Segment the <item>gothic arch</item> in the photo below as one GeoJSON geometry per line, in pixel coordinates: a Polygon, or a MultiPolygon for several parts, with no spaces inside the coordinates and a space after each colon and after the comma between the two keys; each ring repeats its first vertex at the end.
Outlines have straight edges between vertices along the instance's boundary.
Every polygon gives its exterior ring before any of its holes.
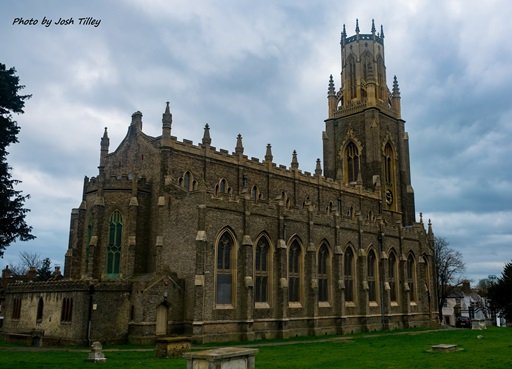
{"type": "Polygon", "coordinates": [[[378,86],[377,93],[377,98],[384,100],[386,99],[386,90],[387,92],[386,81],[385,68],[384,61],[383,57],[379,54],[377,54],[376,61],[377,70],[376,71],[376,78],[378,86]]]}
{"type": "Polygon", "coordinates": [[[376,251],[372,244],[368,247],[367,258],[367,272],[368,294],[369,302],[378,302],[378,282],[379,284],[378,277],[379,274],[378,269],[378,259],[376,251]]]}
{"type": "Polygon", "coordinates": [[[332,251],[328,241],[324,239],[320,244],[317,253],[317,267],[318,289],[318,299],[319,303],[328,303],[331,298],[331,286],[332,264],[332,251]]]}
{"type": "Polygon", "coordinates": [[[119,275],[120,271],[122,247],[123,229],[123,218],[120,210],[115,209],[112,213],[109,219],[107,254],[107,275],[111,277],[116,277],[119,275]]]}
{"type": "Polygon", "coordinates": [[[349,242],[345,248],[343,265],[344,267],[344,277],[345,297],[345,301],[352,302],[356,302],[356,289],[355,289],[357,273],[357,255],[354,246],[349,242]]]}
{"type": "Polygon", "coordinates": [[[178,182],[179,186],[183,188],[186,192],[189,192],[197,190],[197,182],[194,178],[193,174],[189,171],[188,170],[184,172],[184,173],[178,180],[178,182]]]}
{"type": "Polygon", "coordinates": [[[288,281],[288,291],[289,295],[288,297],[289,303],[300,303],[303,301],[304,277],[304,248],[301,240],[297,235],[293,235],[289,240],[287,251],[288,281]]]}
{"type": "Polygon", "coordinates": [[[226,194],[231,195],[232,193],[232,189],[229,185],[227,180],[225,178],[221,178],[218,182],[215,187],[215,195],[217,196],[221,196],[222,194],[226,194]]]}
{"type": "Polygon", "coordinates": [[[255,304],[264,304],[271,305],[273,273],[273,260],[274,248],[270,238],[267,232],[263,232],[258,235],[255,243],[254,252],[254,300],[255,304]]]}
{"type": "Polygon", "coordinates": [[[413,303],[417,300],[417,268],[416,259],[414,254],[411,250],[407,255],[406,270],[406,280],[409,288],[410,296],[410,302],[413,303]]]}
{"type": "Polygon", "coordinates": [[[399,301],[398,287],[399,283],[399,258],[397,252],[392,248],[391,248],[388,255],[388,281],[390,289],[390,301],[395,302],[399,301]]]}
{"type": "Polygon", "coordinates": [[[215,240],[215,300],[217,305],[234,305],[236,289],[236,278],[238,246],[237,239],[233,230],[229,227],[224,227],[218,234],[215,240]]]}
{"type": "Polygon", "coordinates": [[[349,101],[356,98],[357,96],[357,86],[356,63],[356,58],[352,52],[347,58],[346,61],[347,70],[348,76],[347,76],[349,92],[349,97],[348,101],[349,101]]]}
{"type": "Polygon", "coordinates": [[[356,136],[352,128],[349,128],[341,144],[339,154],[342,163],[343,181],[346,184],[356,182],[359,175],[361,174],[362,166],[361,162],[363,150],[363,146],[361,142],[356,136]]]}
{"type": "Polygon", "coordinates": [[[370,69],[373,69],[373,56],[369,50],[365,50],[361,55],[361,79],[367,82],[369,77],[370,69]]]}

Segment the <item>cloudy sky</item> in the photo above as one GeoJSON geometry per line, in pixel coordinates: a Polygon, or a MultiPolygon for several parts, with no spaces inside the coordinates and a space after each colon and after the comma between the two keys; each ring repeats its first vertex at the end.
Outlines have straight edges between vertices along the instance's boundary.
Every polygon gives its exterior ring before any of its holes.
{"type": "Polygon", "coordinates": [[[133,111],[143,111],[144,130],[148,135],[159,136],[165,101],[170,101],[173,117],[172,135],[200,142],[205,122],[211,125],[212,145],[234,151],[237,133],[242,133],[246,154],[263,159],[267,142],[273,145],[274,162],[290,165],[292,150],[297,150],[301,170],[314,171],[316,158],[322,157],[322,133],[327,112],[326,98],[329,75],[340,76],[340,32],[344,23],[352,36],[358,17],[362,34],[370,32],[372,18],[384,27],[388,86],[397,74],[402,96],[402,112],[410,138],[413,184],[416,196],[416,210],[432,220],[435,232],[462,253],[467,267],[466,276],[475,282],[492,274],[500,274],[505,262],[512,260],[512,16],[512,4],[508,0],[272,1],[180,1],[176,0],[112,1],[49,1],[3,0],[0,4],[0,62],[15,67],[31,98],[26,104],[25,114],[15,117],[22,128],[18,144],[9,148],[14,177],[23,181],[19,188],[32,196],[26,205],[32,210],[27,219],[38,239],[9,246],[0,265],[17,263],[19,251],[26,250],[50,257],[54,263],[63,265],[68,239],[70,210],[80,204],[83,177],[97,175],[100,136],[107,125],[112,152],[125,136],[133,111]],[[79,18],[92,17],[99,25],[79,25],[79,18]],[[39,21],[34,25],[13,24],[18,19],[39,21]],[[73,19],[74,24],[54,25],[60,19],[73,19]],[[48,28],[42,24],[44,18],[53,20],[48,28]]]}

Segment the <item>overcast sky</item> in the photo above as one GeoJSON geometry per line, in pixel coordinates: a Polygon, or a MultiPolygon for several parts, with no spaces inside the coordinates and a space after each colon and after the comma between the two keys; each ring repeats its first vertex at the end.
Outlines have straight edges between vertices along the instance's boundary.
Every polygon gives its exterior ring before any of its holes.
{"type": "Polygon", "coordinates": [[[0,4],[0,62],[15,68],[31,99],[27,101],[24,114],[15,117],[21,127],[20,143],[9,147],[13,177],[24,182],[18,187],[31,196],[26,204],[31,210],[27,219],[38,239],[9,246],[0,265],[17,263],[19,251],[26,250],[51,258],[54,263],[63,265],[68,242],[70,211],[80,205],[84,175],[97,176],[102,129],[108,127],[112,152],[125,136],[133,111],[143,112],[144,132],[155,137],[161,134],[161,115],[168,100],[173,114],[172,135],[200,142],[205,122],[211,125],[212,145],[233,151],[238,132],[244,137],[245,154],[264,159],[266,143],[271,143],[275,162],[289,166],[293,149],[297,151],[301,170],[314,171],[316,158],[322,158],[322,132],[327,112],[328,75],[332,74],[339,89],[340,57],[340,33],[345,23],[348,35],[353,35],[357,17],[362,33],[370,33],[372,18],[384,28],[388,86],[392,86],[393,74],[398,77],[402,99],[402,113],[410,139],[412,182],[415,190],[416,210],[432,220],[435,234],[446,238],[452,247],[463,254],[468,276],[475,282],[491,274],[500,275],[504,263],[512,260],[512,30],[512,4],[509,0],[281,1],[47,1],[3,0],[0,4]],[[83,17],[92,17],[99,26],[78,24],[83,17]],[[39,21],[34,25],[13,24],[16,18],[39,21]],[[60,19],[73,19],[74,24],[54,25],[60,19]],[[49,28],[41,24],[44,18],[53,20],[49,28]]]}

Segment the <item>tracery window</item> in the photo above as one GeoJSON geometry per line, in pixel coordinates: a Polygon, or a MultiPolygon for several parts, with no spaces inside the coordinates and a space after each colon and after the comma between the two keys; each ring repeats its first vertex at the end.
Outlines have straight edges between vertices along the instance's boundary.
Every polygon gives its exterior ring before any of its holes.
{"type": "Polygon", "coordinates": [[[410,301],[412,302],[416,301],[416,286],[415,282],[416,278],[416,269],[414,256],[410,253],[407,260],[407,282],[409,287],[410,293],[410,301]]]}
{"type": "Polygon", "coordinates": [[[116,210],[112,214],[110,218],[109,231],[109,241],[107,249],[107,274],[111,276],[115,276],[119,274],[120,270],[121,245],[122,237],[123,222],[122,217],[120,212],[116,210]]]}
{"type": "Polygon", "coordinates": [[[354,56],[350,55],[347,60],[348,70],[349,81],[350,95],[350,99],[352,99],[356,98],[357,85],[356,74],[356,66],[354,56]]]}
{"type": "Polygon", "coordinates": [[[360,161],[359,151],[356,145],[351,141],[347,146],[345,152],[346,159],[347,163],[347,175],[349,183],[357,181],[359,173],[360,161]]]}
{"type": "Polygon", "coordinates": [[[392,251],[389,256],[388,261],[389,276],[390,296],[390,300],[396,302],[397,300],[397,260],[394,251],[392,251]]]}
{"type": "Polygon", "coordinates": [[[328,246],[324,243],[320,248],[318,254],[318,298],[319,302],[329,302],[329,266],[330,258],[328,246]]]}
{"type": "Polygon", "coordinates": [[[216,283],[216,304],[232,304],[233,276],[232,254],[234,247],[234,241],[231,235],[228,231],[225,231],[220,238],[217,245],[217,254],[216,283]]]}
{"type": "Polygon", "coordinates": [[[378,98],[383,100],[385,97],[386,88],[385,75],[385,71],[384,62],[380,54],[377,58],[377,84],[378,82],[377,96],[378,98]]]}
{"type": "Polygon", "coordinates": [[[385,145],[384,156],[385,176],[386,184],[389,185],[393,184],[394,180],[394,174],[393,155],[393,151],[391,146],[389,143],[385,145]]]}
{"type": "Polygon", "coordinates": [[[367,270],[368,284],[368,288],[369,302],[373,302],[377,301],[377,289],[376,291],[377,269],[376,257],[373,250],[370,250],[367,260],[367,270]]]}
{"type": "Polygon", "coordinates": [[[255,302],[268,302],[268,295],[269,273],[269,254],[270,248],[268,240],[266,237],[261,237],[258,242],[256,247],[255,254],[255,292],[254,294],[255,302]]]}
{"type": "Polygon", "coordinates": [[[345,295],[345,301],[354,301],[354,277],[355,273],[354,254],[352,249],[349,245],[345,251],[344,264],[344,273],[345,295]]]}
{"type": "Polygon", "coordinates": [[[294,240],[291,245],[288,256],[288,280],[289,298],[289,302],[300,302],[301,276],[301,248],[297,240],[294,240]]]}

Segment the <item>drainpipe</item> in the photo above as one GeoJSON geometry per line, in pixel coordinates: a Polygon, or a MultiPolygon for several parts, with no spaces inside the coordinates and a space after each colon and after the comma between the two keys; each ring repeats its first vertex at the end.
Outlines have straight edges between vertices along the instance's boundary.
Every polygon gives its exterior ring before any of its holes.
{"type": "Polygon", "coordinates": [[[89,302],[88,313],[87,334],[87,339],[89,346],[92,344],[92,339],[91,335],[92,327],[92,318],[93,304],[94,286],[92,283],[89,287],[89,302]]]}

